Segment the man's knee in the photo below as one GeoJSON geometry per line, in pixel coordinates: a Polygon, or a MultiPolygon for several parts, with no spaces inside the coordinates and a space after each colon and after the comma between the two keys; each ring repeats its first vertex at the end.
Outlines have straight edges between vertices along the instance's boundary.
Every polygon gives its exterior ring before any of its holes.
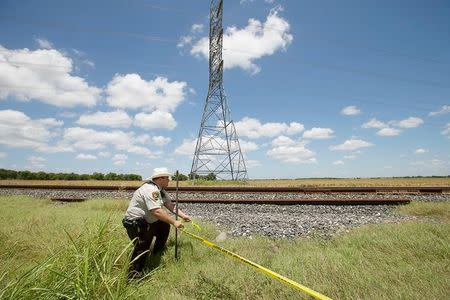
{"type": "Polygon", "coordinates": [[[137,248],[146,250],[150,248],[151,242],[152,241],[145,238],[139,237],[134,240],[135,247],[137,248]]]}

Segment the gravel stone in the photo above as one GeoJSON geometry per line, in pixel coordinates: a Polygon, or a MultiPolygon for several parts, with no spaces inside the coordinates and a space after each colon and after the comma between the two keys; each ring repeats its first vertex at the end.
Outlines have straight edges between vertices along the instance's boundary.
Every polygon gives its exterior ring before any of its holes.
{"type": "MultiPolygon", "coordinates": [[[[179,203],[181,208],[195,218],[217,225],[219,230],[230,236],[242,236],[250,238],[257,235],[279,238],[309,237],[316,236],[326,239],[352,228],[368,224],[387,223],[393,223],[416,219],[416,217],[396,214],[394,210],[397,205],[288,205],[254,204],[192,203],[179,203]]],[[[184,193],[179,193],[179,199],[353,199],[369,199],[378,198],[393,199],[406,198],[413,201],[436,202],[450,201],[450,194],[397,194],[345,193],[323,194],[287,193],[184,193]]],[[[65,190],[21,189],[0,189],[0,196],[19,195],[26,195],[38,198],[97,198],[130,199],[134,191],[65,190]]],[[[170,193],[174,199],[176,193],[170,193]]]]}

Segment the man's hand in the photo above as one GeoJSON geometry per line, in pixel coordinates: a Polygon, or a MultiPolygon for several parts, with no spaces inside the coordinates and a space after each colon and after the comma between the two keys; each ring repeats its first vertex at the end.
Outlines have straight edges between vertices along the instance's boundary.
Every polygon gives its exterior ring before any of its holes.
{"type": "Polygon", "coordinates": [[[191,221],[191,217],[187,215],[185,215],[182,217],[185,222],[190,222],[191,221]]]}
{"type": "Polygon", "coordinates": [[[175,220],[173,224],[173,226],[179,229],[184,228],[184,226],[180,221],[176,220],[175,220]]]}

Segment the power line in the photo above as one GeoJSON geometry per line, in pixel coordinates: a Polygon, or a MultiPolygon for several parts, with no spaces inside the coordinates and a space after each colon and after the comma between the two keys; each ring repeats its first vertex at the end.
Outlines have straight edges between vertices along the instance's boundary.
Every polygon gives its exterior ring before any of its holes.
{"type": "Polygon", "coordinates": [[[92,27],[80,26],[65,23],[61,22],[49,22],[33,19],[35,20],[30,19],[24,20],[16,17],[10,16],[0,16],[0,20],[12,21],[15,22],[19,21],[23,24],[28,25],[40,25],[54,29],[59,30],[63,27],[66,29],[83,32],[94,33],[98,33],[117,36],[128,37],[150,41],[158,42],[171,43],[178,42],[178,40],[161,37],[155,36],[150,36],[145,34],[129,32],[125,32],[109,30],[100,28],[101,29],[96,29],[92,27]]]}
{"type": "MultiPolygon", "coordinates": [[[[15,16],[1,16],[0,20],[20,21],[24,24],[33,25],[41,25],[55,29],[60,29],[60,25],[62,25],[69,29],[85,32],[98,33],[133,38],[155,42],[172,43],[178,43],[179,39],[168,38],[157,36],[152,36],[140,33],[126,32],[114,31],[103,29],[92,29],[92,27],[83,27],[71,25],[66,23],[58,22],[49,23],[41,20],[31,20],[29,19],[25,20],[18,18],[15,16]]],[[[315,35],[301,34],[311,40],[319,40],[339,47],[348,48],[359,48],[378,53],[382,55],[394,57],[402,57],[408,59],[427,63],[440,64],[449,64],[449,63],[435,58],[414,56],[406,53],[401,53],[388,49],[384,49],[361,44],[357,45],[351,45],[348,41],[326,38],[328,39],[320,39],[314,36],[315,35]]],[[[273,26],[267,26],[262,24],[258,27],[263,31],[267,29],[277,31],[281,33],[287,33],[292,34],[292,32],[288,32],[283,27],[283,29],[273,26]]],[[[163,7],[155,5],[150,5],[151,7],[163,10],[178,12],[183,12],[178,10],[167,7],[163,7]]]]}
{"type": "MultiPolygon", "coordinates": [[[[8,64],[18,67],[15,65],[27,65],[39,67],[48,68],[57,68],[68,69],[72,66],[67,66],[52,64],[43,64],[33,63],[22,61],[10,61],[0,60],[0,63],[7,64],[8,64]]],[[[150,67],[155,66],[153,67],[170,68],[176,68],[175,66],[160,64],[145,64],[144,66],[140,65],[140,67],[145,67],[145,66],[150,67]]],[[[155,73],[149,73],[152,74],[157,74],[155,73]]]]}
{"type": "MultiPolygon", "coordinates": [[[[346,48],[360,48],[371,52],[375,52],[383,55],[395,57],[400,57],[412,60],[429,63],[438,64],[450,64],[450,62],[446,62],[435,58],[430,57],[426,57],[416,56],[410,54],[397,52],[391,49],[384,49],[363,44],[359,40],[358,45],[356,45],[343,40],[327,38],[328,39],[322,39],[312,34],[302,34],[311,40],[318,40],[341,47],[346,48]]],[[[293,33],[291,32],[287,32],[285,28],[281,28],[274,26],[269,26],[264,24],[260,24],[259,29],[263,30],[270,30],[277,31],[281,33],[293,33]]],[[[156,5],[149,5],[154,8],[167,11],[171,11],[180,13],[184,12],[184,11],[171,8],[167,7],[163,7],[156,5]]],[[[290,31],[292,28],[291,24],[289,24],[290,31]]],[[[188,11],[186,14],[190,14],[188,11]]]]}
{"type": "Polygon", "coordinates": [[[12,65],[16,67],[18,67],[15,65],[27,65],[39,67],[50,68],[56,68],[69,69],[72,67],[70,66],[55,65],[47,64],[43,64],[33,63],[21,61],[6,61],[0,60],[0,63],[12,65]]]}
{"type": "MultiPolygon", "coordinates": [[[[388,74],[371,71],[360,70],[356,69],[352,69],[336,65],[327,64],[314,62],[303,61],[299,64],[313,65],[312,66],[316,67],[329,69],[335,71],[339,71],[351,73],[355,73],[368,76],[375,77],[392,80],[401,81],[414,84],[419,84],[432,86],[446,89],[450,88],[450,85],[438,82],[429,81],[420,79],[414,79],[396,76],[388,74]]],[[[229,51],[239,53],[254,54],[258,54],[258,53],[247,51],[229,48],[225,48],[224,51],[229,51]]]]}
{"type": "Polygon", "coordinates": [[[359,40],[357,45],[354,43],[347,41],[337,39],[328,37],[326,39],[317,37],[316,35],[311,35],[304,33],[298,35],[303,36],[310,40],[317,40],[343,48],[357,48],[366,50],[371,52],[375,52],[381,55],[395,57],[400,57],[416,61],[435,64],[450,64],[450,62],[446,62],[432,57],[427,57],[415,56],[410,54],[397,52],[391,49],[384,49],[367,45],[360,42],[359,40]]]}
{"type": "MultiPolygon", "coordinates": [[[[352,98],[348,101],[352,101],[361,103],[378,104],[388,106],[394,106],[405,109],[410,109],[412,108],[416,110],[427,111],[429,112],[437,108],[427,108],[422,106],[412,105],[406,105],[402,104],[394,103],[391,101],[386,101],[378,99],[365,99],[357,97],[358,98],[352,98]]],[[[442,106],[447,104],[439,103],[433,103],[439,106],[440,105],[442,106]]]]}

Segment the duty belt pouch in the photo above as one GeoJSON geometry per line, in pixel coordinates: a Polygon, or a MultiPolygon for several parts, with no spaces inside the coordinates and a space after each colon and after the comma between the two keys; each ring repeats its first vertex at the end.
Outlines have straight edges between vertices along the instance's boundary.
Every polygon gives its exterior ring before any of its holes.
{"type": "Polygon", "coordinates": [[[149,224],[142,218],[131,220],[124,218],[122,221],[124,227],[127,228],[132,228],[138,231],[139,232],[142,230],[140,229],[145,229],[147,228],[149,224]]]}

